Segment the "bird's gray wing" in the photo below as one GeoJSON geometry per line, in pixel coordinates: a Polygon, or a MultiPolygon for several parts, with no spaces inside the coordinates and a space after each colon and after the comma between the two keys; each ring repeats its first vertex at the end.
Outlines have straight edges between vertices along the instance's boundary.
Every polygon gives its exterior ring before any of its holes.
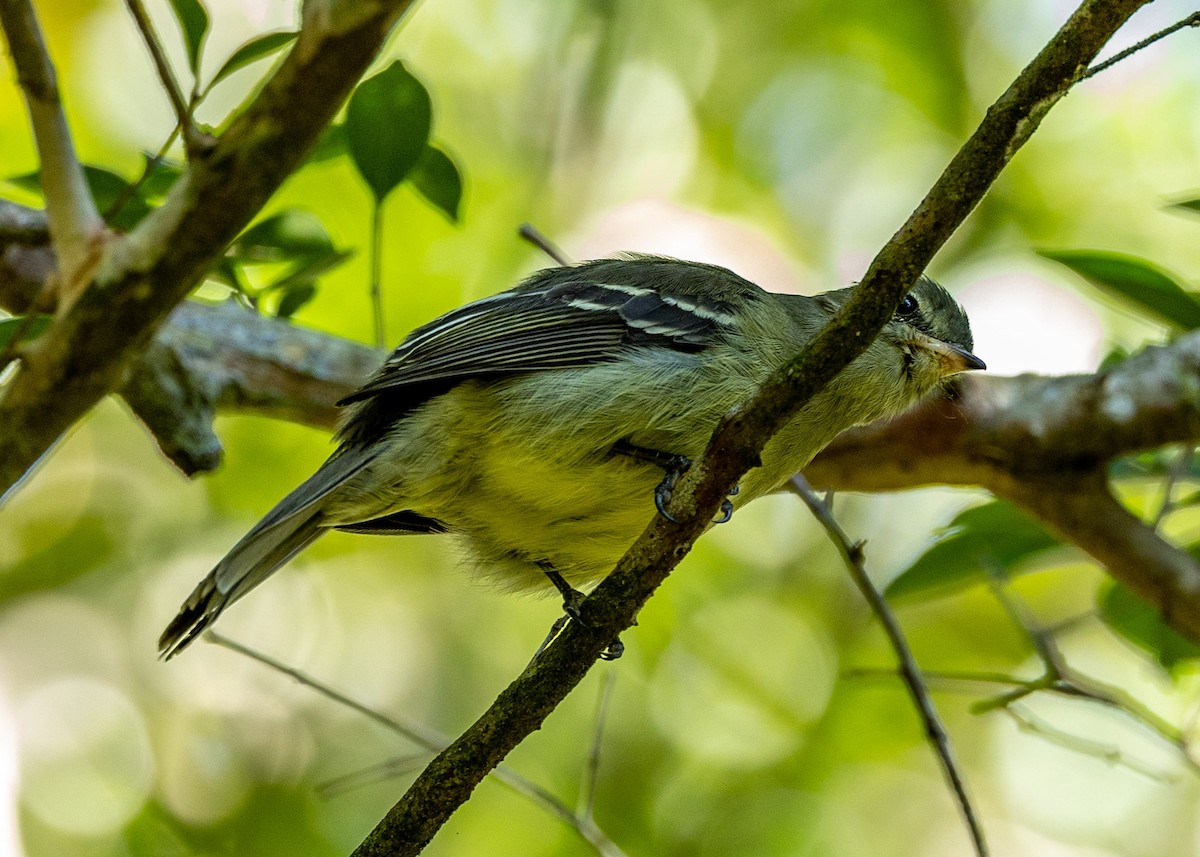
{"type": "Polygon", "coordinates": [[[534,283],[475,302],[455,310],[414,331],[393,352],[378,371],[364,386],[338,404],[348,404],[407,387],[423,399],[464,378],[499,376],[583,366],[616,359],[629,347],[652,346],[695,352],[714,342],[734,320],[717,302],[695,295],[632,284],[588,279],[586,269],[567,268],[555,270],[556,278],[545,284],[534,283]]]}

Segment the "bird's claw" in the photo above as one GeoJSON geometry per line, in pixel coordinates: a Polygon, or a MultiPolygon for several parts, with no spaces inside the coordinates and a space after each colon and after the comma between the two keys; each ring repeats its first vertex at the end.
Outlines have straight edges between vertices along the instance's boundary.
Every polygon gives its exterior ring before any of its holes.
{"type": "Polygon", "coordinates": [[[625,647],[620,639],[616,638],[600,653],[600,659],[607,661],[613,661],[618,659],[623,655],[625,647]]]}
{"type": "Polygon", "coordinates": [[[662,517],[673,523],[680,523],[666,509],[666,505],[669,501],[679,478],[681,471],[671,469],[655,489],[654,494],[655,507],[662,517]]]}
{"type": "Polygon", "coordinates": [[[735,484],[730,492],[728,497],[723,500],[720,509],[720,516],[713,521],[714,525],[726,523],[731,519],[734,511],[734,507],[730,498],[737,496],[740,492],[740,484],[735,484]]]}
{"type": "MultiPolygon", "coordinates": [[[[573,620],[586,629],[591,630],[591,626],[582,618],[581,609],[585,595],[571,586],[553,567],[549,560],[538,563],[550,581],[563,597],[563,610],[565,615],[560,617],[554,622],[550,631],[531,659],[531,665],[557,636],[558,636],[569,621],[573,620]]],[[[600,654],[601,659],[609,661],[618,659],[624,652],[624,644],[617,637],[600,654]]]]}

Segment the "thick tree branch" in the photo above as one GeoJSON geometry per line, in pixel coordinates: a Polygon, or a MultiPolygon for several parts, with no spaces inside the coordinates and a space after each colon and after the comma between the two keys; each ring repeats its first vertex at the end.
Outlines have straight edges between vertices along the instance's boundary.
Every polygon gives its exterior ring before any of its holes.
{"type": "Polygon", "coordinates": [[[60,291],[68,300],[78,290],[77,280],[86,275],[104,233],[104,224],[95,206],[78,159],[62,107],[54,68],[46,49],[38,21],[29,0],[0,0],[0,19],[26,103],[40,159],[41,186],[46,200],[50,231],[60,262],[60,291]]]}
{"type": "Polygon", "coordinates": [[[49,243],[50,239],[48,220],[44,211],[23,206],[0,199],[0,248],[7,250],[9,245],[27,246],[40,246],[49,243]]]}
{"type": "Polygon", "coordinates": [[[1174,442],[1194,442],[1200,435],[1200,331],[1185,335],[1167,346],[1148,348],[1100,374],[1057,378],[965,378],[957,398],[934,401],[893,421],[860,428],[843,434],[806,468],[806,477],[820,489],[886,491],[931,484],[979,485],[1020,506],[1098,560],[1117,579],[1156,605],[1163,618],[1192,640],[1200,640],[1200,565],[1190,554],[1166,541],[1150,526],[1130,514],[1112,496],[1107,487],[1106,463],[1117,456],[1174,442]]]}
{"type": "Polygon", "coordinates": [[[191,162],[162,207],[155,210],[130,234],[110,243],[96,275],[80,297],[46,334],[27,347],[21,368],[0,399],[0,492],[7,492],[74,421],[108,392],[123,385],[136,358],[148,346],[155,331],[218,258],[224,247],[234,238],[302,160],[375,55],[410,0],[345,1],[306,3],[304,25],[293,49],[248,108],[238,116],[205,157],[191,162]]]}
{"type": "MultiPolygon", "coordinates": [[[[338,417],[334,402],[359,386],[382,359],[379,353],[363,345],[266,317],[230,302],[219,305],[186,302],[177,307],[146,350],[136,360],[119,394],[148,428],[165,454],[188,475],[214,469],[220,462],[221,448],[211,426],[216,410],[244,411],[327,429],[333,427],[338,417]]],[[[42,280],[54,269],[54,256],[48,247],[21,245],[45,239],[45,217],[39,212],[0,200],[0,307],[15,314],[26,312],[37,297],[42,280]],[[13,222],[13,231],[6,235],[2,224],[13,222]]]]}
{"type": "Polygon", "coordinates": [[[1151,346],[1099,374],[1048,378],[1028,375],[1014,378],[962,377],[953,397],[937,399],[894,420],[847,431],[826,448],[804,471],[815,486],[843,490],[887,491],[934,483],[994,487],[999,479],[1035,479],[1040,475],[1087,474],[1114,457],[1171,443],[1192,441],[1200,436],[1200,331],[1193,331],[1164,346],[1151,346]]]}
{"type": "Polygon", "coordinates": [[[891,316],[903,294],[946,239],[974,207],[1005,164],[1110,37],[1146,0],[1086,0],[1047,46],[998,101],[905,226],[877,256],[855,297],[790,365],[767,382],[755,398],[718,429],[703,460],[683,479],[668,509],[680,525],[660,517],[652,523],[617,566],[582,604],[582,622],[573,622],[498,698],[484,715],[431,763],[354,854],[358,855],[416,855],[494,765],[531,732],[573,688],[614,638],[633,623],[638,611],[711,520],[738,478],[757,462],[757,452],[777,429],[837,372],[864,349],[891,316]]]}

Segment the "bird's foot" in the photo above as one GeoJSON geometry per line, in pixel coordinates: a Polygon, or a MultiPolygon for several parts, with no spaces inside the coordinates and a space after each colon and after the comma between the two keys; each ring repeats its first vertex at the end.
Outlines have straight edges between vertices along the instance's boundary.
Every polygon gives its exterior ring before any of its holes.
{"type": "MultiPolygon", "coordinates": [[[[573,620],[590,630],[590,626],[582,619],[580,608],[585,595],[571,586],[548,562],[541,562],[540,565],[547,577],[563,597],[563,605],[564,615],[555,620],[549,632],[534,654],[530,662],[532,664],[537,658],[562,631],[568,622],[573,620]]],[[[612,641],[600,655],[601,659],[610,661],[620,658],[624,651],[624,644],[617,638],[612,641]]]]}
{"type": "MultiPolygon", "coordinates": [[[[693,463],[691,459],[683,455],[634,445],[628,441],[623,440],[613,445],[612,452],[657,465],[665,471],[665,475],[654,491],[655,507],[660,515],[673,523],[680,523],[666,509],[678,481],[687,471],[693,463]]],[[[731,519],[734,509],[730,499],[726,498],[722,503],[719,517],[714,520],[714,524],[724,523],[731,519]]],[[[729,497],[736,496],[740,490],[740,486],[735,486],[729,497]]]]}

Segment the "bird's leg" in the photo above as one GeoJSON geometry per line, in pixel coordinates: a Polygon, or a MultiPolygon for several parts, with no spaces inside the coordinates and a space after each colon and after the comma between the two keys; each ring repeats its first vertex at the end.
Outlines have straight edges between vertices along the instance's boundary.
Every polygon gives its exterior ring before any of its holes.
{"type": "Polygon", "coordinates": [[[665,475],[654,491],[655,506],[660,515],[674,523],[679,523],[666,510],[666,506],[680,477],[690,468],[693,460],[683,455],[634,445],[626,440],[619,440],[612,448],[613,453],[656,465],[665,471],[665,475]]]}
{"type": "MultiPolygon", "coordinates": [[[[531,662],[536,659],[547,646],[555,639],[565,626],[568,619],[573,619],[585,627],[589,627],[581,617],[579,607],[585,595],[572,587],[548,561],[542,561],[537,563],[551,582],[563,597],[563,608],[566,615],[557,619],[546,637],[535,653],[531,662]]],[[[599,656],[604,660],[616,660],[624,653],[624,645],[618,637],[612,641],[599,656]]]]}
{"type": "Polygon", "coordinates": [[[579,606],[584,598],[584,594],[574,588],[546,561],[542,561],[537,563],[547,577],[563,597],[563,608],[567,616],[584,624],[579,614],[579,606]]]}
{"type": "MultiPolygon", "coordinates": [[[[654,494],[656,508],[660,515],[673,523],[679,523],[665,508],[679,479],[691,466],[692,460],[684,455],[638,446],[626,440],[621,440],[612,446],[612,453],[657,465],[665,471],[664,478],[655,489],[654,494]]],[[[719,517],[713,521],[714,525],[724,523],[731,519],[733,512],[733,505],[728,497],[722,501],[719,517]]],[[[736,496],[741,488],[736,485],[729,496],[736,496]]]]}

